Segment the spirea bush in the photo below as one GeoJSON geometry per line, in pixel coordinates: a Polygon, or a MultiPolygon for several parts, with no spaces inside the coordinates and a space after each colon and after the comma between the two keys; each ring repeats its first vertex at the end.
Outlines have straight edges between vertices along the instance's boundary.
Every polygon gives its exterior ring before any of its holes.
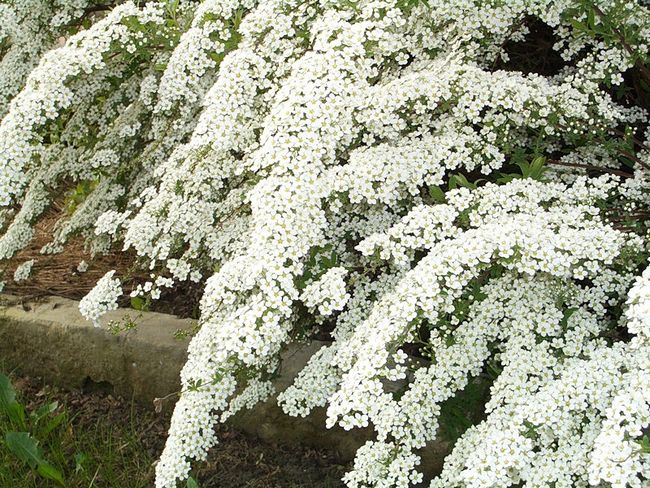
{"type": "MultiPolygon", "coordinates": [[[[9,260],[32,241],[35,226],[57,197],[73,188],[75,197],[55,226],[42,254],[63,253],[69,240],[82,235],[93,254],[131,250],[152,279],[126,290],[113,270],[80,302],[81,314],[100,326],[102,313],[115,308],[123,293],[150,302],[181,281],[203,286],[198,332],[192,338],[166,446],[156,469],[156,487],[175,487],[218,441],[212,428],[238,411],[275,395],[272,382],[287,344],[316,336],[330,338],[277,400],[288,415],[305,416],[318,406],[327,408],[327,427],[372,428],[376,435],[360,449],[345,482],[349,487],[406,487],[421,483],[420,455],[444,428],[446,405],[480,382],[489,389],[481,417],[461,432],[431,487],[581,486],[642,487],[650,482],[650,315],[647,222],[650,212],[650,157],[648,121],[650,11],[640,2],[617,0],[176,0],[110,4],[86,0],[5,0],[0,9],[0,260],[9,260]],[[540,56],[555,56],[553,73],[527,68],[540,56]],[[540,27],[551,37],[541,54],[528,41],[540,27]],[[513,46],[528,46],[529,52],[514,57],[513,46]]],[[[15,280],[29,276],[30,262],[16,272],[15,280]]]]}

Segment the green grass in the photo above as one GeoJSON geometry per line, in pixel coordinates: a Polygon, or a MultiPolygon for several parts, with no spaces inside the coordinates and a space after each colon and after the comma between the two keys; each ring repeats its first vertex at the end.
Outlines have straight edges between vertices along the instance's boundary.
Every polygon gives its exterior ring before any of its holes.
{"type": "MultiPolygon", "coordinates": [[[[28,421],[28,429],[37,440],[42,450],[42,456],[48,463],[62,473],[67,487],[116,487],[143,488],[152,486],[154,458],[151,453],[151,449],[144,441],[140,419],[132,405],[126,412],[122,408],[118,419],[93,405],[73,413],[65,405],[61,405],[41,423],[46,425],[53,419],[61,415],[61,423],[47,433],[32,420],[28,421]]],[[[59,486],[56,482],[41,478],[31,467],[22,461],[2,442],[0,446],[0,487],[35,488],[59,486]]],[[[35,400],[27,400],[19,393],[18,402],[26,404],[28,414],[52,399],[41,391],[35,400]]],[[[7,432],[21,429],[5,415],[0,414],[0,438],[4,439],[7,432]]]]}

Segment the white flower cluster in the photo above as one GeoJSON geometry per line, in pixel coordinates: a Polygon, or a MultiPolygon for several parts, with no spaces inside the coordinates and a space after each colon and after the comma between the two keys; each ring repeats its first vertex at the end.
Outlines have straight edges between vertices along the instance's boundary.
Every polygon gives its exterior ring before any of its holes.
{"type": "Polygon", "coordinates": [[[87,261],[83,260],[79,262],[76,269],[78,273],[85,273],[88,269],[89,265],[88,265],[87,261]]]}
{"type": "Polygon", "coordinates": [[[246,11],[256,4],[256,0],[206,0],[198,6],[191,26],[182,36],[178,45],[172,53],[162,77],[158,91],[160,95],[157,100],[155,110],[159,112],[168,111],[177,106],[192,107],[192,104],[180,104],[184,98],[194,102],[199,101],[206,85],[213,80],[213,76],[203,76],[212,68],[217,67],[217,61],[236,45],[237,28],[235,14],[240,20],[246,11]]]}
{"type": "MultiPolygon", "coordinates": [[[[639,473],[646,481],[650,474],[650,453],[644,452],[638,442],[650,421],[650,363],[646,360],[635,365],[636,370],[625,375],[625,386],[615,396],[609,408],[605,413],[605,420],[602,425],[602,429],[594,441],[594,446],[590,458],[590,483],[595,485],[602,481],[609,483],[616,488],[643,486],[639,473]]],[[[643,351],[647,354],[648,348],[643,351]]]]}
{"type": "Polygon", "coordinates": [[[129,212],[125,212],[107,211],[98,218],[95,225],[95,232],[97,235],[104,234],[108,234],[112,236],[116,235],[119,228],[129,216],[129,212]]]}
{"type": "Polygon", "coordinates": [[[11,109],[0,124],[0,205],[7,205],[20,196],[27,181],[25,170],[29,168],[39,149],[39,145],[32,142],[38,138],[38,130],[75,102],[75,93],[65,84],[69,79],[82,73],[89,74],[105,67],[104,57],[119,46],[128,51],[133,51],[146,39],[141,30],[129,29],[123,20],[135,18],[138,24],[162,24],[164,10],[162,5],[154,3],[140,9],[131,2],[127,2],[115,8],[106,18],[94,24],[92,28],[81,32],[70,38],[63,48],[50,51],[43,56],[38,66],[30,73],[24,88],[12,101],[11,109]]]}
{"type": "MultiPolygon", "coordinates": [[[[558,0],[358,0],[346,3],[323,0],[223,0],[123,3],[103,14],[96,13],[107,6],[78,0],[11,0],[0,5],[0,116],[0,212],[0,260],[9,259],[33,240],[35,223],[62,193],[67,209],[42,253],[62,252],[69,237],[83,235],[93,253],[133,249],[150,277],[130,294],[154,300],[179,281],[205,282],[199,331],[191,342],[166,446],[156,469],[156,488],[174,487],[217,441],[213,425],[271,396],[280,354],[291,338],[319,328],[331,337],[278,399],[286,414],[304,416],[317,407],[327,408],[327,426],[372,427],[377,436],[358,451],[353,468],[343,479],[349,487],[406,487],[422,482],[419,452],[439,435],[445,403],[479,380],[490,384],[484,419],[462,434],[432,487],[575,486],[646,486],[650,474],[641,436],[650,423],[649,379],[650,293],[645,220],[650,213],[650,151],[636,128],[647,126],[647,113],[617,103],[603,87],[625,81],[623,73],[642,62],[650,44],[650,12],[638,2],[558,0]],[[513,43],[526,41],[532,24],[546,23],[565,64],[553,76],[496,70],[513,43]],[[77,32],[75,20],[93,14],[94,24],[77,32]],[[59,34],[67,38],[63,46],[45,53],[59,34]]],[[[80,303],[81,314],[98,326],[101,314],[116,308],[122,284],[111,270],[80,303]]]]}
{"type": "Polygon", "coordinates": [[[84,15],[85,8],[92,8],[95,4],[87,0],[57,0],[53,1],[35,0],[9,0],[0,5],[0,76],[0,119],[6,115],[11,99],[23,88],[26,78],[38,63],[44,52],[53,47],[60,36],[65,35],[69,25],[84,15]]]}
{"type": "Polygon", "coordinates": [[[627,303],[629,308],[626,313],[628,320],[628,328],[630,332],[634,334],[644,342],[650,340],[650,268],[645,270],[641,276],[637,278],[635,284],[629,292],[627,303]]]}
{"type": "Polygon", "coordinates": [[[301,299],[308,308],[317,308],[319,313],[324,316],[330,316],[333,312],[342,310],[350,297],[346,290],[345,278],[348,272],[344,267],[334,267],[326,271],[324,275],[314,282],[308,285],[301,294],[301,299]]]}
{"type": "Polygon", "coordinates": [[[79,309],[82,316],[88,320],[92,321],[95,327],[100,327],[100,317],[107,312],[117,309],[118,305],[117,300],[123,293],[120,280],[113,277],[115,273],[115,269],[107,273],[99,280],[95,286],[79,303],[79,309]]]}
{"type": "Polygon", "coordinates": [[[26,261],[19,265],[16,269],[14,273],[13,278],[15,282],[19,282],[27,280],[31,274],[33,266],[35,262],[34,258],[30,260],[26,261]]]}

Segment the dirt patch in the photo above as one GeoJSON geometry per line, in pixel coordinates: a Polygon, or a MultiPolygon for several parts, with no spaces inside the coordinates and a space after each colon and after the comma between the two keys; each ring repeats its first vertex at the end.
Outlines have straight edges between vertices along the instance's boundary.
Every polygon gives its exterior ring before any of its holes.
{"type": "Polygon", "coordinates": [[[46,295],[55,295],[77,300],[84,296],[107,271],[115,268],[119,274],[125,274],[135,262],[135,256],[130,253],[114,253],[104,256],[97,256],[92,260],[90,253],[85,247],[85,239],[81,236],[74,237],[68,243],[64,252],[56,254],[41,254],[42,247],[51,241],[56,223],[65,213],[62,203],[56,201],[43,217],[34,224],[34,235],[29,244],[9,260],[0,261],[0,268],[6,272],[3,279],[6,283],[5,291],[15,295],[36,297],[46,295]],[[35,261],[29,278],[20,282],[14,282],[13,273],[19,265],[32,259],[35,261]],[[81,273],[76,269],[81,261],[85,261],[89,264],[87,272],[81,273]]]}
{"type": "MultiPolygon", "coordinates": [[[[31,412],[47,402],[59,401],[57,412],[66,412],[67,419],[56,434],[57,439],[47,439],[42,443],[46,456],[66,473],[68,487],[152,487],[155,461],[163,450],[170,416],[152,412],[113,395],[91,392],[61,390],[42,383],[39,379],[13,376],[12,380],[21,400],[31,412]],[[80,466],[75,464],[75,459],[81,453],[88,459],[80,466]]],[[[235,488],[239,487],[270,488],[307,487],[320,488],[344,486],[340,480],[347,468],[337,463],[331,453],[306,448],[290,447],[265,443],[225,426],[219,426],[217,433],[221,443],[211,451],[207,461],[196,465],[193,475],[201,488],[210,487],[235,488]]],[[[48,487],[53,485],[33,475],[28,468],[17,464],[12,467],[7,466],[11,459],[5,448],[0,443],[0,460],[4,467],[0,469],[1,486],[48,487]]]]}
{"type": "MultiPolygon", "coordinates": [[[[50,208],[34,225],[34,235],[28,245],[9,260],[0,260],[0,271],[4,271],[4,275],[0,275],[0,281],[5,281],[5,293],[33,299],[45,296],[57,296],[75,300],[80,300],[95,286],[96,282],[110,270],[116,270],[116,276],[121,279],[125,294],[119,301],[119,305],[127,308],[131,306],[129,294],[138,283],[143,283],[150,278],[145,266],[138,266],[138,257],[133,250],[123,251],[118,246],[105,255],[92,256],[85,243],[86,239],[82,236],[75,236],[67,243],[63,252],[56,254],[41,254],[41,248],[51,242],[57,221],[66,215],[64,197],[59,197],[50,208]],[[28,260],[35,260],[29,279],[18,282],[13,281],[13,274],[17,267],[28,260]],[[78,267],[83,260],[88,266],[86,272],[79,272],[78,267]]],[[[193,283],[188,281],[179,283],[168,289],[163,289],[160,299],[153,302],[150,307],[151,311],[176,315],[183,318],[198,318],[198,306],[205,283],[193,283]]]]}

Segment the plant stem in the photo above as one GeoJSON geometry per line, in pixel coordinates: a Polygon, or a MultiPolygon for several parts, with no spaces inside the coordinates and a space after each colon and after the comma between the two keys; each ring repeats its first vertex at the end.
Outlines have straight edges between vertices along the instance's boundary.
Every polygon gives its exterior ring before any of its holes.
{"type": "Polygon", "coordinates": [[[580,168],[608,173],[617,175],[626,178],[632,178],[633,174],[620,170],[609,168],[604,168],[596,166],[586,164],[572,163],[563,162],[556,160],[552,160],[550,159],[546,161],[550,164],[561,166],[580,168]]]}
{"type": "Polygon", "coordinates": [[[592,7],[595,13],[600,17],[602,22],[610,27],[612,31],[618,38],[624,48],[632,57],[636,66],[647,81],[650,82],[650,71],[640,60],[637,53],[632,48],[626,40],[624,36],[615,26],[610,24],[606,15],[596,4],[592,4],[592,7]]]}

